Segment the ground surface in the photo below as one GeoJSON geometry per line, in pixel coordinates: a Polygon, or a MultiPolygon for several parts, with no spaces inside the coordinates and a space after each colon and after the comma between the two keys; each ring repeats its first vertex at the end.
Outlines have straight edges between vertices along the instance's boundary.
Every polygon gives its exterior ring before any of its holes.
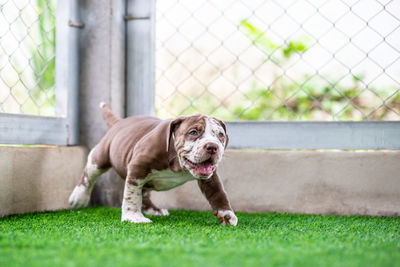
{"type": "Polygon", "coordinates": [[[169,217],[151,217],[153,224],[133,224],[120,222],[120,209],[102,207],[85,209],[76,211],[64,211],[11,216],[0,219],[0,266],[159,266],[289,266],[400,266],[400,218],[319,216],[284,214],[248,214],[238,213],[239,223],[237,227],[221,227],[211,212],[172,211],[169,217]]]}

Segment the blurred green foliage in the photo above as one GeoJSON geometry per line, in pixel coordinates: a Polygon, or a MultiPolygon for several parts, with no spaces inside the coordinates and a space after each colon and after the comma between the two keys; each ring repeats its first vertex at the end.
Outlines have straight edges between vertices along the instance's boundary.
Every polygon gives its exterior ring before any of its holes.
{"type": "Polygon", "coordinates": [[[55,1],[37,0],[37,4],[39,13],[38,20],[38,24],[40,35],[40,45],[36,47],[31,47],[32,59],[32,66],[34,70],[35,76],[37,81],[39,81],[38,86],[40,88],[43,90],[49,90],[54,87],[55,81],[55,46],[56,36],[55,17],[56,3],[55,1]]]}
{"type": "Polygon", "coordinates": [[[400,95],[397,87],[374,88],[365,84],[363,74],[349,76],[346,82],[319,75],[307,74],[295,80],[282,73],[288,66],[291,60],[312,49],[309,37],[303,37],[293,40],[289,40],[282,44],[278,44],[268,37],[267,33],[258,28],[247,20],[242,20],[239,25],[240,31],[265,55],[264,62],[268,62],[273,68],[271,72],[273,82],[268,85],[261,85],[255,78],[250,89],[241,91],[241,96],[232,101],[228,99],[222,99],[208,91],[187,94],[177,93],[163,104],[165,108],[175,115],[200,112],[213,115],[226,120],[348,120],[384,120],[397,119],[400,112],[400,95]]]}
{"type": "MultiPolygon", "coordinates": [[[[384,96],[396,91],[395,87],[379,89],[365,86],[362,75],[353,75],[351,84],[344,85],[337,81],[333,81],[328,77],[307,74],[297,81],[287,79],[283,76],[275,76],[273,85],[268,88],[254,86],[246,95],[251,104],[247,106],[239,104],[235,106],[234,113],[238,119],[247,120],[262,120],[267,118],[275,120],[293,120],[297,119],[308,120],[320,119],[325,120],[337,119],[342,120],[360,120],[365,118],[375,120],[384,119],[392,109],[400,113],[400,95],[398,94],[393,97],[379,109],[375,111],[382,103],[380,95],[384,96]],[[363,93],[367,93],[370,99],[363,99],[363,93]]],[[[284,68],[287,61],[293,56],[307,52],[309,39],[305,37],[298,40],[291,40],[280,46],[276,44],[262,31],[246,20],[241,20],[240,27],[243,33],[260,49],[265,53],[267,57],[280,67],[284,68]]]]}
{"type": "Polygon", "coordinates": [[[55,52],[56,30],[55,23],[56,1],[38,0],[36,1],[38,16],[38,21],[37,26],[39,29],[39,35],[34,42],[40,45],[28,47],[31,53],[31,66],[37,85],[31,90],[30,94],[34,101],[41,106],[40,108],[48,109],[49,108],[54,110],[55,104],[55,52]]]}
{"type": "MultiPolygon", "coordinates": [[[[19,112],[26,114],[36,115],[51,116],[55,116],[55,59],[56,47],[55,49],[56,35],[55,19],[56,13],[56,0],[36,0],[19,11],[21,19],[17,22],[23,35],[26,30],[27,34],[21,44],[21,50],[18,54],[23,55],[23,51],[27,51],[25,59],[21,59],[21,57],[11,58],[13,67],[18,74],[19,82],[10,89],[12,94],[17,98],[16,102],[20,105],[19,112]],[[27,61],[28,67],[26,67],[25,61],[27,61]]],[[[2,109],[8,110],[7,106],[2,109]]]]}
{"type": "Polygon", "coordinates": [[[258,47],[267,55],[269,60],[271,60],[276,64],[284,64],[284,59],[290,59],[290,57],[297,53],[304,53],[307,49],[309,38],[305,37],[298,40],[292,40],[282,45],[279,45],[272,41],[265,33],[265,32],[253,25],[247,20],[242,20],[240,23],[239,28],[252,42],[252,43],[258,47]],[[278,51],[282,53],[274,53],[278,51]]]}

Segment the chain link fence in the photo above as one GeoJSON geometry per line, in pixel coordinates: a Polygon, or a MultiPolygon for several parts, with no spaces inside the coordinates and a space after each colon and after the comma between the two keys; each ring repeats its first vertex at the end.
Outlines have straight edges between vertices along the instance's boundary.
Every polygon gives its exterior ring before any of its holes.
{"type": "Polygon", "coordinates": [[[192,1],[164,0],[157,2],[156,15],[156,107],[158,116],[164,118],[199,112],[214,115],[227,120],[400,120],[400,1],[368,0],[351,1],[331,0],[326,1],[229,0],[224,1],[202,0],[192,1]]]}
{"type": "Polygon", "coordinates": [[[0,0],[0,112],[48,116],[55,116],[55,30],[56,0],[47,1],[43,0],[6,0],[0,0]]]}

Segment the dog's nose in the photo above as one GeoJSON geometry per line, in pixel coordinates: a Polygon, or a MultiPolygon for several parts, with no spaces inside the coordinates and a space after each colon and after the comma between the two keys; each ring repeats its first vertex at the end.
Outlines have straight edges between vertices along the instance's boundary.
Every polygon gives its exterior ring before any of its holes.
{"type": "Polygon", "coordinates": [[[212,155],[218,152],[218,146],[214,143],[206,143],[204,146],[204,148],[207,152],[208,153],[212,155]]]}

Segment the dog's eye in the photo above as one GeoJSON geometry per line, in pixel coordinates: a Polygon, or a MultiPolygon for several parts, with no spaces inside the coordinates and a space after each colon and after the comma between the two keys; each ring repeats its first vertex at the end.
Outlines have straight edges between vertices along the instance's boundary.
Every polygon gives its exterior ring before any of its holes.
{"type": "Polygon", "coordinates": [[[221,131],[220,133],[219,131],[218,136],[220,138],[224,137],[224,135],[221,131]]]}
{"type": "Polygon", "coordinates": [[[188,132],[189,135],[196,136],[198,135],[198,131],[196,130],[192,130],[188,132]]]}

